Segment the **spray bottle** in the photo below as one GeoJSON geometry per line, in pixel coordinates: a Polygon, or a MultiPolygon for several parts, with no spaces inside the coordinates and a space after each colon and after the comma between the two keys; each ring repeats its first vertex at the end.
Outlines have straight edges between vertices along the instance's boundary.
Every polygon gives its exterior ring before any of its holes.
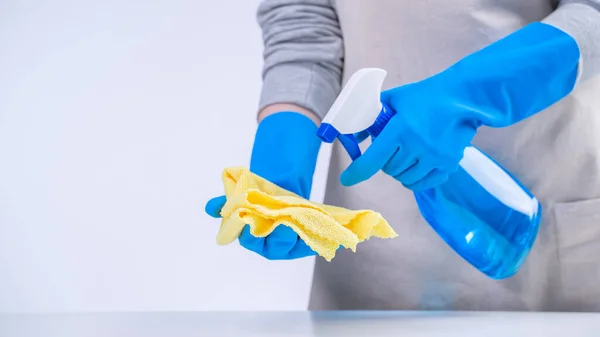
{"type": "MultiPolygon", "coordinates": [[[[542,214],[541,205],[535,197],[509,173],[480,150],[473,146],[467,146],[457,171],[450,175],[446,182],[432,189],[414,193],[418,207],[423,217],[445,242],[466,261],[491,278],[502,279],[514,275],[524,262],[537,236],[542,214]]],[[[385,70],[374,68],[365,68],[356,72],[349,80],[327,114],[318,130],[318,135],[325,143],[333,143],[337,138],[354,161],[362,154],[354,134],[366,130],[373,139],[379,135],[395,112],[380,102],[380,95],[386,74],[385,70]]]]}

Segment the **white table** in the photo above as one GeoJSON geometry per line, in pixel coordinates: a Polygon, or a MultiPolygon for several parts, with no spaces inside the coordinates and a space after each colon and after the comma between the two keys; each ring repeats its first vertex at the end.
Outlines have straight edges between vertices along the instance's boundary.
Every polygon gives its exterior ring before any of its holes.
{"type": "Polygon", "coordinates": [[[373,312],[325,312],[233,313],[227,312],[131,313],[0,315],[0,337],[160,337],[229,337],[244,336],[253,337],[262,336],[279,337],[292,336],[343,337],[366,336],[395,336],[410,337],[414,336],[507,337],[559,337],[600,337],[600,314],[566,313],[516,313],[416,312],[373,312]]]}

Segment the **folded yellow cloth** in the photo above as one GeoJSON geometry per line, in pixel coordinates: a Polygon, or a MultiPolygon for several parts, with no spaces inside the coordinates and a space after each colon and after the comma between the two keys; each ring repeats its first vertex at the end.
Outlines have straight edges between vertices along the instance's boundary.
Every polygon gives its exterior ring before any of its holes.
{"type": "Polygon", "coordinates": [[[340,245],[355,252],[358,243],[365,241],[371,237],[388,238],[393,238],[397,235],[384,218],[378,213],[368,210],[353,211],[338,207],[314,203],[274,184],[242,167],[226,168],[222,175],[227,201],[221,211],[222,223],[217,236],[217,244],[226,245],[231,243],[237,239],[246,224],[250,226],[250,233],[257,237],[264,237],[268,235],[279,225],[285,225],[291,227],[305,243],[326,260],[331,261],[340,245]]]}

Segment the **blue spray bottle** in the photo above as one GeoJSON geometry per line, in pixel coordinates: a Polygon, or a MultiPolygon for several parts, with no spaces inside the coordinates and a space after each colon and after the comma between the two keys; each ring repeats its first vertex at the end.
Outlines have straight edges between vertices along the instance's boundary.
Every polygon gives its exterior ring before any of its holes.
{"type": "MultiPolygon", "coordinates": [[[[457,171],[451,175],[445,183],[433,189],[414,193],[420,211],[423,217],[448,245],[464,259],[492,279],[502,279],[514,275],[524,262],[536,238],[541,219],[541,205],[532,194],[496,162],[475,147],[470,146],[465,149],[464,156],[457,171]]],[[[395,112],[380,102],[380,95],[383,83],[387,73],[384,69],[366,68],[358,71],[351,77],[325,117],[318,131],[318,135],[324,142],[331,143],[337,138],[354,161],[362,154],[354,134],[366,130],[374,139],[378,136],[395,112]]]]}

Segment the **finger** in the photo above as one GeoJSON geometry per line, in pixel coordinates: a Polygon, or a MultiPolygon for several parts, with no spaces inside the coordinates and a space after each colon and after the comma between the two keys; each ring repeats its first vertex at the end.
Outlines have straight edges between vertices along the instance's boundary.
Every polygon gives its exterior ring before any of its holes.
{"type": "Polygon", "coordinates": [[[289,258],[289,254],[298,242],[299,238],[296,232],[291,228],[284,225],[280,225],[275,228],[273,232],[268,235],[265,240],[265,257],[275,260],[281,259],[285,259],[289,258]]]}
{"type": "Polygon", "coordinates": [[[380,137],[375,139],[369,148],[365,152],[365,153],[349,165],[344,172],[341,173],[340,182],[345,186],[351,186],[357,184],[370,178],[378,172],[396,152],[398,148],[397,144],[391,139],[385,139],[391,136],[385,137],[383,132],[380,137]]]}
{"type": "Polygon", "coordinates": [[[401,173],[393,177],[397,180],[400,181],[403,185],[408,186],[412,185],[416,183],[427,176],[427,174],[434,169],[429,165],[428,165],[421,161],[413,165],[401,173]]]}
{"type": "Polygon", "coordinates": [[[296,244],[293,249],[289,252],[289,258],[292,259],[300,258],[304,257],[317,255],[317,253],[304,242],[305,241],[299,238],[296,244]]]}
{"type": "Polygon", "coordinates": [[[205,212],[209,215],[215,218],[219,218],[221,217],[220,213],[223,206],[225,205],[226,201],[226,197],[224,196],[220,196],[209,200],[205,206],[205,212]]]}
{"type": "Polygon", "coordinates": [[[382,171],[387,174],[393,177],[398,176],[416,164],[417,164],[417,158],[414,156],[409,154],[401,148],[390,158],[390,160],[383,166],[382,171]]]}
{"type": "Polygon", "coordinates": [[[436,187],[444,183],[448,180],[449,175],[447,172],[436,169],[430,172],[422,179],[410,185],[405,185],[405,187],[416,192],[428,190],[436,187]]]}
{"type": "Polygon", "coordinates": [[[246,225],[243,230],[238,239],[241,246],[260,255],[264,256],[265,246],[265,237],[256,237],[251,234],[250,230],[250,226],[246,225]]]}

